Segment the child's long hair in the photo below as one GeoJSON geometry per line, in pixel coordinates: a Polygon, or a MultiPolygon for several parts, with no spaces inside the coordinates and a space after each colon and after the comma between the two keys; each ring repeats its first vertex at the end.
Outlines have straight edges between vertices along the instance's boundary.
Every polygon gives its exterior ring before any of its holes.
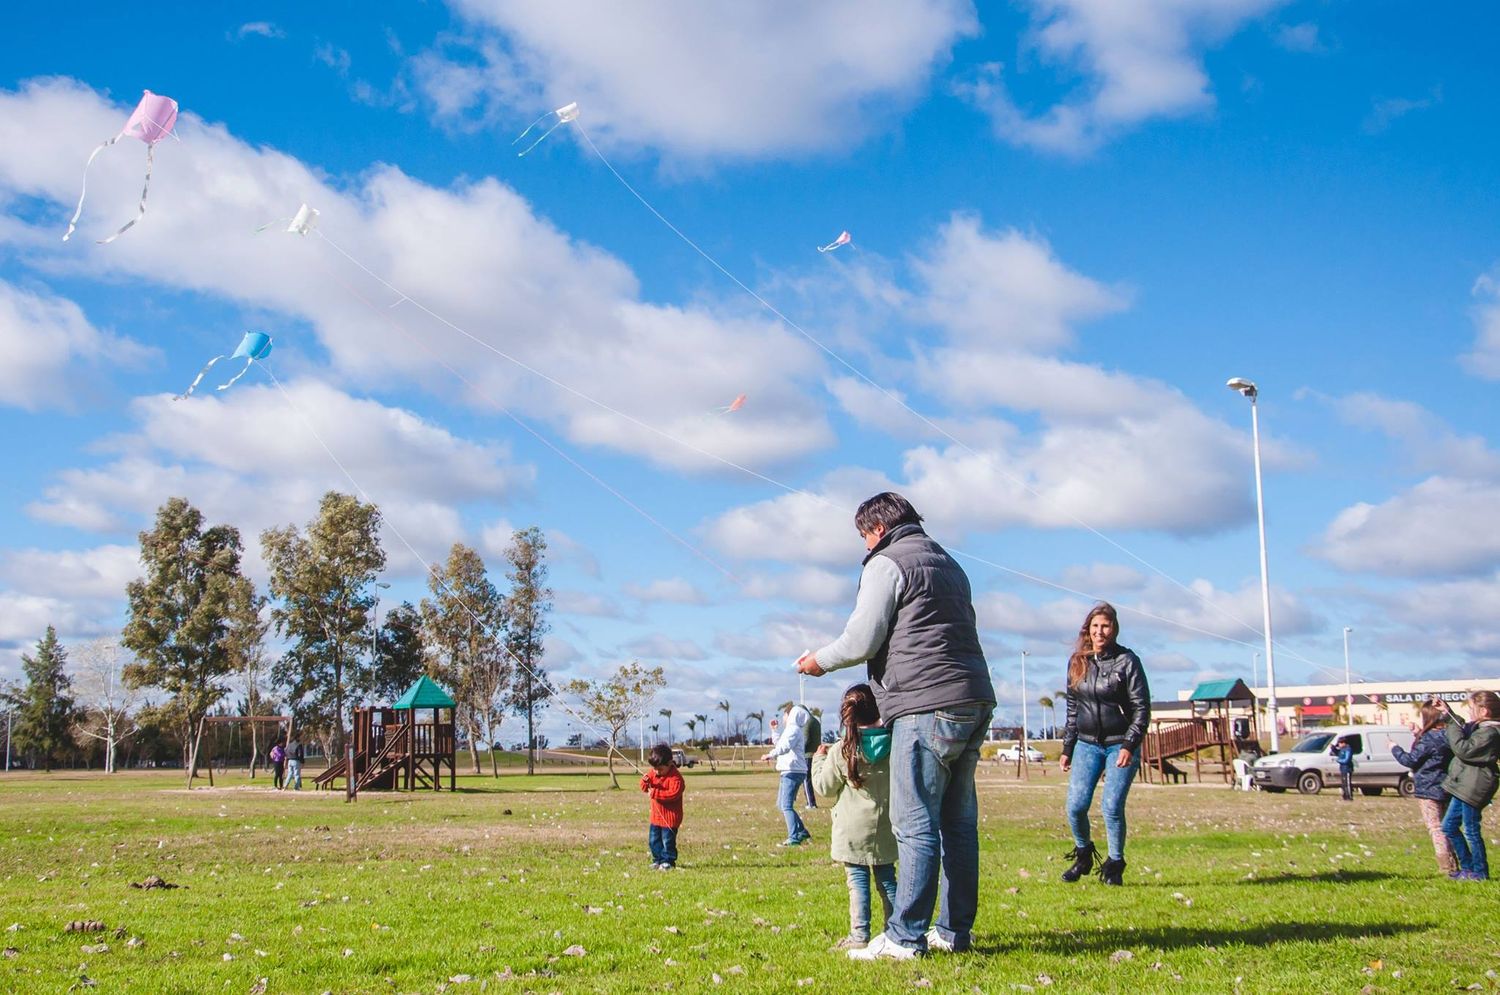
{"type": "Polygon", "coordinates": [[[840,746],[848,773],[848,782],[856,788],[863,787],[863,780],[858,771],[858,763],[861,752],[861,740],[860,731],[861,727],[878,725],[880,721],[879,710],[872,690],[868,684],[861,683],[852,686],[844,693],[840,707],[840,720],[844,730],[843,740],[840,746]]]}
{"type": "Polygon", "coordinates": [[[1430,731],[1446,724],[1447,720],[1447,714],[1445,709],[1437,705],[1429,704],[1424,704],[1418,710],[1421,721],[1421,727],[1414,740],[1419,740],[1430,731]]]}
{"type": "Polygon", "coordinates": [[[1117,633],[1119,628],[1117,611],[1113,606],[1106,602],[1099,602],[1089,612],[1081,626],[1074,650],[1070,657],[1066,682],[1069,689],[1075,686],[1083,677],[1086,672],[1090,658],[1096,653],[1089,632],[1089,627],[1095,616],[1104,615],[1113,623],[1117,633]]]}
{"type": "Polygon", "coordinates": [[[1470,692],[1468,698],[1469,704],[1477,706],[1485,712],[1488,720],[1495,720],[1500,719],[1500,696],[1493,691],[1476,689],[1470,692]]]}

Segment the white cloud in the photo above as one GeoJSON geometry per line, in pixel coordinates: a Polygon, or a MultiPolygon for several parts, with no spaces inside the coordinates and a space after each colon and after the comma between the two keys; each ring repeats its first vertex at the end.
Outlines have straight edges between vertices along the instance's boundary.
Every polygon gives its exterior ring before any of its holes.
{"type": "MultiPolygon", "coordinates": [[[[70,81],[53,78],[0,94],[0,200],[26,196],[54,205],[55,216],[45,228],[16,222],[0,229],[0,240],[23,249],[35,267],[203,293],[271,314],[266,327],[307,322],[332,363],[332,374],[376,386],[415,384],[482,408],[548,421],[572,443],[616,449],[677,468],[722,470],[722,460],[758,464],[794,458],[830,444],[832,435],[809,387],[822,375],[822,360],[811,346],[737,298],[733,310],[706,304],[675,308],[644,303],[631,269],[614,256],[568,238],[510,189],[490,178],[439,190],[388,166],[375,166],[351,189],[335,188],[318,171],[273,150],[251,147],[187,112],[178,121],[184,145],[159,150],[148,217],[106,254],[55,237],[77,193],[76,178],[57,168],[97,135],[113,133],[129,111],[70,81]],[[362,263],[472,337],[404,302],[320,240],[252,230],[304,202],[320,208],[325,236],[357,253],[362,263]],[[713,410],[741,392],[756,400],[733,418],[714,417],[713,410]]],[[[90,233],[138,199],[139,171],[106,168],[103,158],[92,174],[82,231],[90,233]]],[[[310,347],[283,338],[276,354],[280,368],[311,362],[310,347]]]]}
{"type": "Polygon", "coordinates": [[[104,545],[92,549],[77,551],[55,551],[36,549],[15,550],[0,554],[0,577],[14,587],[23,587],[30,594],[62,598],[122,600],[128,583],[142,575],[138,546],[104,545]]]}
{"type": "Polygon", "coordinates": [[[1429,109],[1442,102],[1442,92],[1440,87],[1434,87],[1425,98],[1388,98],[1376,100],[1363,123],[1363,131],[1373,135],[1385,132],[1397,121],[1413,113],[1429,109]]]}
{"type": "Polygon", "coordinates": [[[1492,381],[1500,380],[1500,267],[1493,272],[1481,275],[1471,289],[1475,302],[1472,313],[1477,332],[1474,349],[1463,357],[1466,368],[1476,376],[1492,381]]]}
{"type": "Polygon", "coordinates": [[[721,631],[715,635],[714,647],[724,654],[746,660],[769,661],[785,661],[787,674],[791,674],[791,665],[803,652],[827,644],[842,631],[846,616],[841,613],[820,611],[800,614],[777,613],[765,616],[750,628],[733,631],[721,631]]]}
{"type": "Polygon", "coordinates": [[[157,352],[131,340],[96,329],[73,301],[43,293],[22,289],[0,279],[0,363],[0,402],[30,411],[49,409],[72,410],[82,406],[82,399],[98,392],[103,370],[114,366],[137,367],[157,352]]]}
{"type": "Polygon", "coordinates": [[[753,598],[786,600],[794,603],[821,606],[852,605],[858,575],[857,562],[851,560],[847,570],[841,573],[814,567],[807,567],[774,573],[756,573],[747,578],[742,590],[745,595],[753,598]]]}
{"type": "Polygon", "coordinates": [[[453,542],[467,537],[456,507],[469,503],[499,500],[530,483],[530,470],[509,465],[506,448],[467,442],[405,410],[350,396],[324,384],[309,381],[287,383],[285,397],[276,388],[241,385],[223,396],[174,401],[164,395],[139,399],[130,407],[137,427],[106,442],[119,455],[101,467],[67,470],[28,511],[40,519],[92,531],[113,531],[148,520],[168,495],[184,495],[212,521],[230,521],[240,527],[252,569],[258,569],[258,531],[268,526],[309,520],[326,490],[359,493],[380,505],[386,524],[385,546],[393,573],[417,571],[416,557],[439,562],[453,542]],[[330,456],[330,450],[359,487],[354,486],[330,456]]]}
{"type": "Polygon", "coordinates": [[[554,589],[553,607],[560,615],[572,615],[605,618],[622,618],[625,614],[619,604],[601,594],[570,589],[554,589]]]}
{"type": "Polygon", "coordinates": [[[689,159],[756,157],[848,147],[915,101],[954,43],[978,30],[970,0],[830,0],[818,3],[673,0],[645,5],[588,0],[562,5],[541,0],[452,0],[452,6],[480,32],[476,38],[422,54],[411,64],[417,87],[428,96],[441,118],[467,117],[482,124],[501,118],[516,126],[538,113],[517,114],[513,107],[552,108],[577,100],[592,135],[605,146],[660,149],[689,159]]]}
{"type": "Polygon", "coordinates": [[[1500,456],[1480,434],[1460,435],[1434,414],[1418,404],[1371,393],[1358,393],[1335,399],[1334,404],[1341,417],[1348,423],[1377,430],[1401,444],[1409,463],[1421,470],[1465,477],[1500,478],[1500,456]]]}
{"type": "Polygon", "coordinates": [[[236,37],[240,39],[253,36],[271,39],[285,38],[285,32],[274,23],[266,21],[253,21],[241,24],[236,32],[236,37]]]}
{"type": "MultiPolygon", "coordinates": [[[[1476,660],[1487,660],[1490,674],[1500,665],[1500,632],[1491,622],[1500,616],[1500,575],[1414,585],[1393,596],[1377,596],[1392,621],[1401,624],[1392,636],[1400,642],[1399,649],[1418,661],[1451,654],[1476,660]]],[[[1472,666],[1465,673],[1452,676],[1475,676],[1472,666]]]]}
{"type": "Polygon", "coordinates": [[[660,633],[654,633],[628,642],[621,647],[621,653],[650,665],[656,665],[667,660],[684,661],[700,661],[706,659],[708,655],[701,646],[691,640],[672,638],[660,633]]]}
{"type": "Polygon", "coordinates": [[[704,604],[707,600],[701,588],[692,582],[682,578],[666,578],[655,580],[643,585],[632,582],[627,583],[624,587],[624,594],[645,602],[680,604],[704,604]]]}
{"type": "Polygon", "coordinates": [[[1046,243],[1011,229],[996,235],[983,232],[976,216],[956,214],[942,227],[928,252],[912,262],[924,292],[913,300],[913,311],[944,328],[957,340],[995,350],[1057,348],[1071,343],[1070,325],[1124,309],[1129,298],[1122,289],[1106,287],[1061,265],[1046,243]]]}
{"type": "Polygon", "coordinates": [[[1342,570],[1400,577],[1432,577],[1444,574],[1470,574],[1494,569],[1500,562],[1500,532],[1493,527],[1495,509],[1500,506],[1500,483],[1434,476],[1378,505],[1361,502],[1340,511],[1312,551],[1342,570]]]}
{"type": "Polygon", "coordinates": [[[1283,4],[1282,0],[1029,0],[1034,19],[1026,43],[1045,63],[1073,70],[1083,81],[1076,92],[1038,115],[1031,115],[1015,102],[1003,78],[1000,64],[989,64],[958,90],[990,115],[996,134],[1010,142],[1068,154],[1086,153],[1119,133],[1154,118],[1174,118],[1207,111],[1215,105],[1202,54],[1237,32],[1247,22],[1283,4]]]}

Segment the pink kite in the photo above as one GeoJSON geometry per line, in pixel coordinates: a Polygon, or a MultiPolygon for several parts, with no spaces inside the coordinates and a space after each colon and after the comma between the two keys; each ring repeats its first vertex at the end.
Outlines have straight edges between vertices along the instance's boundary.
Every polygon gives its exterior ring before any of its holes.
{"type": "Polygon", "coordinates": [[[98,240],[99,244],[106,244],[116,239],[144,216],[153,163],[154,145],[172,133],[179,112],[176,100],[146,91],[120,133],[97,146],[85,167],[85,181],[75,213],[62,240],[68,241],[76,227],[86,195],[86,181],[88,169],[101,151],[128,136],[136,138],[147,144],[146,171],[138,215],[106,238],[98,240]]]}
{"type": "Polygon", "coordinates": [[[826,253],[835,250],[844,245],[850,244],[852,237],[846,229],[832,242],[826,245],[818,247],[818,251],[826,253]]]}
{"type": "Polygon", "coordinates": [[[747,394],[741,393],[728,405],[719,409],[721,413],[726,414],[737,412],[743,408],[747,398],[747,394]]]}

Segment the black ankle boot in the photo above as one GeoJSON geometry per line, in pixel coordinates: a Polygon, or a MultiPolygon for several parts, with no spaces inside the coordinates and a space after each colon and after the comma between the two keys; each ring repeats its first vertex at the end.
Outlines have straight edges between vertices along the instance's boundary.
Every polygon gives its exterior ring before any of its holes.
{"type": "Polygon", "coordinates": [[[1086,847],[1076,847],[1064,854],[1065,858],[1073,859],[1073,864],[1061,874],[1062,880],[1066,882],[1075,882],[1093,871],[1095,861],[1099,856],[1096,846],[1091,841],[1086,847]]]}
{"type": "Polygon", "coordinates": [[[1123,884],[1122,877],[1127,864],[1123,858],[1117,859],[1109,858],[1102,863],[1100,874],[1104,884],[1118,886],[1123,884]]]}

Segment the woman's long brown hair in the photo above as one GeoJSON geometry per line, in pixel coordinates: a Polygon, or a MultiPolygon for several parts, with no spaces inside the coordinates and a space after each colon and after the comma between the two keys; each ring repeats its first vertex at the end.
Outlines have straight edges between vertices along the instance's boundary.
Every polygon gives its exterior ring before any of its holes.
{"type": "Polygon", "coordinates": [[[1070,690],[1084,677],[1090,659],[1094,653],[1093,644],[1089,634],[1089,627],[1094,617],[1101,615],[1108,617],[1114,625],[1117,633],[1119,628],[1117,610],[1107,602],[1099,602],[1090,611],[1083,621],[1073,652],[1069,660],[1067,675],[1067,685],[1070,690]]]}
{"type": "Polygon", "coordinates": [[[840,720],[844,730],[844,736],[840,747],[848,774],[848,783],[857,788],[863,787],[863,780],[858,771],[858,762],[861,751],[861,740],[860,731],[862,727],[878,725],[880,721],[878,707],[872,690],[868,684],[860,683],[847,689],[842,699],[840,709],[840,720]]]}

